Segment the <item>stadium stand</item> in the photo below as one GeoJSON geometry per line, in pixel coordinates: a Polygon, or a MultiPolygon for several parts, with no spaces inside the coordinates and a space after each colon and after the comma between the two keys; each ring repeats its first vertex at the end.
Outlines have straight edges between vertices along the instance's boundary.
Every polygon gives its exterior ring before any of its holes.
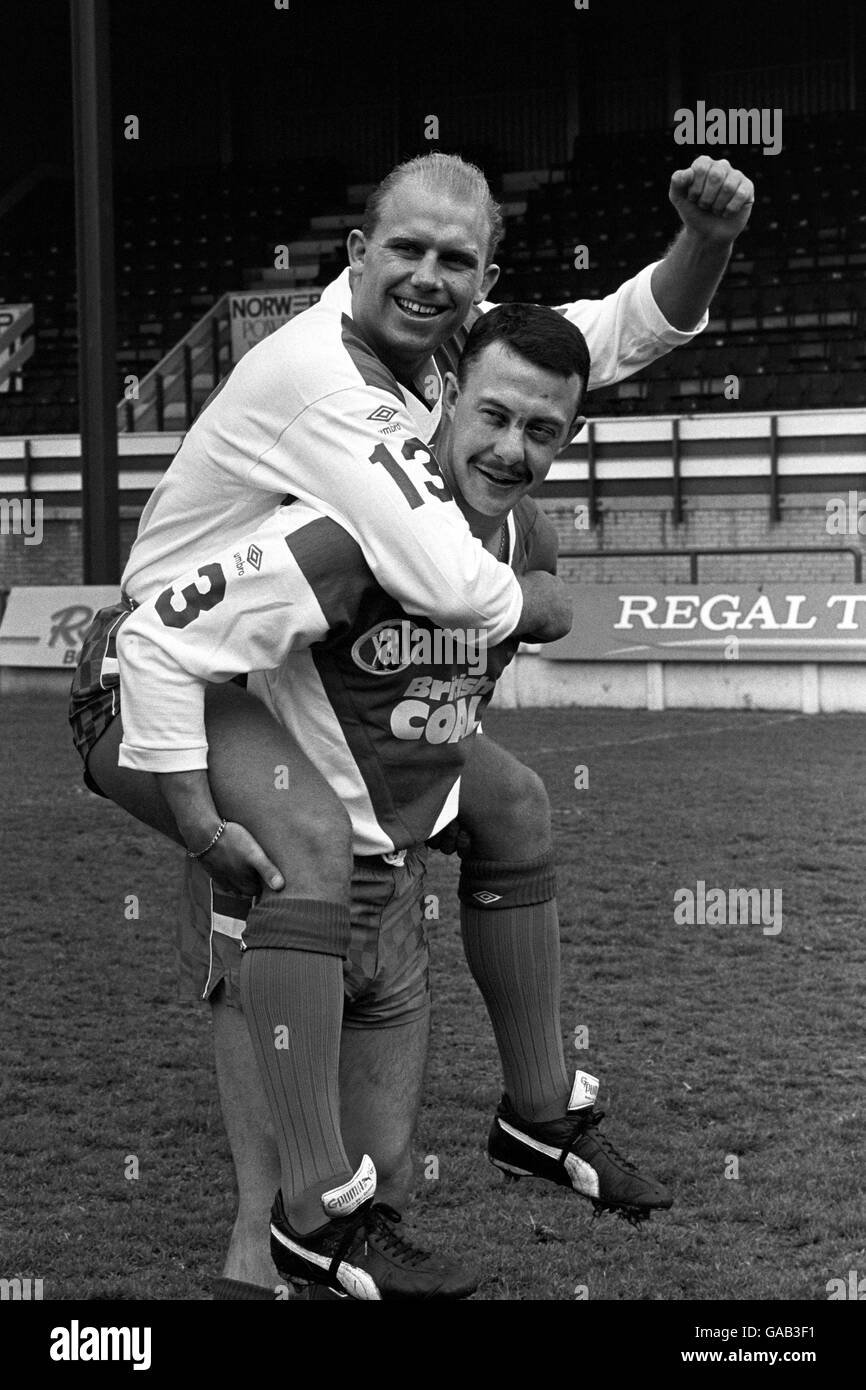
{"type": "MultiPolygon", "coordinates": [[[[128,372],[143,377],[227,289],[242,289],[248,270],[274,260],[274,246],[302,235],[315,211],[344,193],[344,187],[329,166],[301,164],[280,170],[243,174],[181,170],[117,185],[116,198],[117,363],[119,387],[128,372]]],[[[0,395],[0,431],[4,434],[72,433],[78,429],[77,313],[72,182],[48,175],[4,218],[0,270],[0,303],[31,302],[35,305],[36,352],[22,375],[21,390],[0,395]]]]}
{"type": "MultiPolygon", "coordinates": [[[[748,234],[742,237],[702,338],[633,379],[595,395],[594,414],[619,415],[859,406],[866,403],[866,139],[861,118],[855,113],[790,120],[780,156],[751,162],[743,149],[735,157],[756,174],[757,208],[748,234]]],[[[116,248],[118,384],[129,373],[144,377],[225,291],[266,284],[324,284],[343,268],[345,227],[355,224],[367,187],[346,187],[339,165],[313,160],[255,173],[185,170],[117,184],[116,248]],[[292,270],[287,273],[270,270],[276,245],[289,245],[292,270]]],[[[665,172],[673,165],[671,132],[578,139],[568,167],[503,175],[506,233],[497,298],[549,302],[598,297],[649,259],[662,254],[675,226],[664,192],[665,172]],[[586,246],[589,268],[575,269],[575,250],[586,246]]],[[[68,182],[46,176],[3,219],[0,301],[34,303],[36,351],[22,374],[21,389],[0,395],[0,434],[73,433],[77,428],[77,341],[72,188],[68,182]]]]}

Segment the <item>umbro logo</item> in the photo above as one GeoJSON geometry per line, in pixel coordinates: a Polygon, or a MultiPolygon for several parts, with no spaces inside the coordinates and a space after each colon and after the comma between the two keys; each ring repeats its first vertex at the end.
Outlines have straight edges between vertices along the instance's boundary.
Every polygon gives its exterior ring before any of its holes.
{"type": "Polygon", "coordinates": [[[486,906],[494,902],[501,900],[501,895],[484,890],[472,894],[473,899],[486,906]]]}
{"type": "Polygon", "coordinates": [[[252,544],[249,548],[247,554],[247,561],[256,571],[260,570],[262,558],[262,551],[256,545],[252,544]]]}
{"type": "Polygon", "coordinates": [[[397,413],[397,409],[384,406],[380,406],[367,417],[370,421],[389,423],[393,417],[397,413]]]}

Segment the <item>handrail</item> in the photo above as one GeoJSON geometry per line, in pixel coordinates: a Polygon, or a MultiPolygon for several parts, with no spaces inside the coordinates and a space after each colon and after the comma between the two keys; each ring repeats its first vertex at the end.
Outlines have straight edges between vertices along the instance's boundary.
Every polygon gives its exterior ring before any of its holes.
{"type": "Polygon", "coordinates": [[[4,328],[0,328],[0,352],[11,346],[20,339],[27,330],[33,329],[34,323],[34,309],[32,303],[20,304],[15,305],[0,303],[0,309],[24,308],[22,313],[4,328]]]}
{"type": "Polygon", "coordinates": [[[204,325],[221,312],[228,314],[228,307],[229,293],[225,292],[215,302],[206,312],[187,332],[184,336],[177,340],[164,358],[151,369],[141,380],[142,387],[157,376],[161,371],[164,376],[167,369],[167,365],[174,356],[182,351],[185,345],[189,345],[191,340],[200,334],[204,325]]]}
{"type": "Polygon", "coordinates": [[[33,303],[19,304],[12,305],[0,304],[0,310],[22,309],[23,311],[4,328],[0,328],[0,354],[7,354],[0,362],[0,385],[4,385],[7,379],[18,375],[22,367],[35,353],[34,320],[33,303]]]}
{"type": "Polygon", "coordinates": [[[148,428],[147,420],[153,415],[158,431],[165,428],[165,409],[167,405],[183,404],[183,428],[188,429],[192,423],[195,411],[193,378],[199,371],[211,379],[211,389],[216,386],[224,367],[227,372],[230,366],[229,337],[229,293],[225,292],[170,350],[139,382],[137,399],[131,400],[124,398],[117,405],[118,430],[126,433],[148,428]]]}
{"type": "MultiPolygon", "coordinates": [[[[118,430],[126,433],[148,428],[151,419],[155,419],[157,431],[165,429],[166,407],[181,406],[182,428],[190,429],[203,396],[196,391],[196,378],[204,378],[208,384],[207,395],[213,391],[232,366],[230,306],[233,292],[226,292],[216,302],[147,374],[139,381],[137,395],[133,400],[124,398],[117,406],[118,430]]],[[[294,288],[289,291],[292,302],[299,304],[295,312],[309,306],[300,302],[320,293],[318,287],[294,288]]]]}

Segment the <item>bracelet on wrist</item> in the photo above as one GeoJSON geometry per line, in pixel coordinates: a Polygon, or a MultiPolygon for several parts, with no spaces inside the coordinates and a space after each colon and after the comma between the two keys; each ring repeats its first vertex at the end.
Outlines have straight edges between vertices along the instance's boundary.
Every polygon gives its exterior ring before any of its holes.
{"type": "Polygon", "coordinates": [[[199,860],[213,848],[222,835],[227,825],[227,821],[221,817],[219,826],[208,844],[200,852],[194,852],[188,849],[186,850],[187,857],[193,860],[199,860]]]}

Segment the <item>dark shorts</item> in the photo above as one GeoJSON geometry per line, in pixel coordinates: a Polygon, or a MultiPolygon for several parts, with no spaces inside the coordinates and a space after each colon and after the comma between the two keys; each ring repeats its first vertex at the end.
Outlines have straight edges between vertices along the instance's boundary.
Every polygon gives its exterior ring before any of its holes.
{"type": "MultiPolygon", "coordinates": [[[[429,958],[423,895],[427,853],[423,847],[407,850],[403,866],[388,865],[381,856],[355,857],[353,869],[350,946],[344,964],[345,1004],[343,1026],[353,1028],[401,1026],[425,1015],[430,1005],[429,958]]],[[[223,981],[228,1004],[240,1008],[240,965],[245,948],[243,934],[252,899],[222,894],[200,865],[187,860],[179,904],[177,937],[182,998],[208,999],[223,981]]]]}
{"type": "MultiPolygon", "coordinates": [[[[84,781],[90,790],[101,796],[106,796],[89,774],[87,763],[90,753],[110,724],[120,713],[121,696],[116,644],[117,633],[123,621],[138,606],[125,595],[117,604],[98,611],[84,638],[81,654],[73,678],[70,694],[69,718],[75,747],[84,762],[84,781]]],[[[246,689],[247,675],[233,676],[233,683],[246,689]]]]}
{"type": "Polygon", "coordinates": [[[130,600],[125,599],[97,612],[84,638],[81,654],[73,678],[70,696],[69,718],[75,746],[84,763],[84,780],[89,789],[101,796],[105,795],[92,779],[87,769],[87,761],[91,751],[111,722],[120,713],[120,685],[116,647],[117,631],[134,606],[130,600]]]}

